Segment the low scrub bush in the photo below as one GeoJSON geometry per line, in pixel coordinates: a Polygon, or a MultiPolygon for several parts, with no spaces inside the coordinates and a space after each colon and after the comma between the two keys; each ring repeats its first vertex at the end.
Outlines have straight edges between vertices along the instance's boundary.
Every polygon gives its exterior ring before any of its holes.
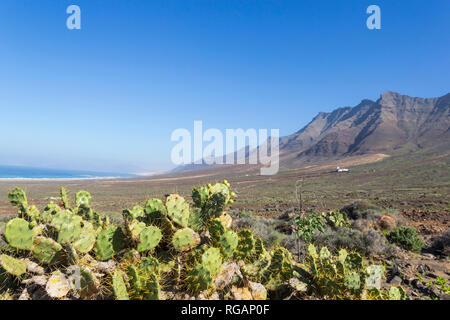
{"type": "Polygon", "coordinates": [[[416,252],[420,252],[424,246],[424,242],[419,236],[414,228],[404,226],[400,226],[395,228],[386,236],[389,242],[398,245],[404,249],[416,252]]]}
{"type": "Polygon", "coordinates": [[[363,232],[355,229],[345,228],[331,229],[333,228],[327,228],[324,233],[318,234],[313,238],[313,242],[323,246],[327,246],[335,251],[341,248],[345,248],[358,251],[365,254],[382,254],[386,249],[386,241],[384,236],[376,230],[370,229],[363,232]]]}

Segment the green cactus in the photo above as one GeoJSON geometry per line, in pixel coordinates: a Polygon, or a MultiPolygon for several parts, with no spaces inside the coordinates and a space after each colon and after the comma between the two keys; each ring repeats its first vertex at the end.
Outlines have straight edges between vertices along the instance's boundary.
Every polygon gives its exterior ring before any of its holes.
{"type": "Polygon", "coordinates": [[[70,218],[70,222],[64,222],[58,225],[56,229],[59,230],[58,235],[57,241],[62,244],[68,242],[74,242],[78,240],[80,236],[82,228],[81,226],[82,220],[81,216],[76,215],[72,215],[70,218]]]}
{"type": "Polygon", "coordinates": [[[40,213],[36,206],[32,205],[31,205],[25,213],[25,217],[30,221],[32,222],[38,220],[40,220],[40,213]]]}
{"type": "Polygon", "coordinates": [[[221,253],[224,258],[224,259],[228,259],[232,257],[234,254],[238,245],[238,236],[235,232],[231,231],[225,231],[221,236],[218,242],[217,241],[217,245],[220,249],[221,253]]]}
{"type": "Polygon", "coordinates": [[[139,238],[139,242],[137,246],[137,251],[140,252],[151,250],[155,248],[159,243],[162,238],[162,234],[160,229],[158,227],[154,226],[148,226],[143,229],[140,233],[139,238]]]}
{"type": "Polygon", "coordinates": [[[83,205],[89,207],[91,202],[91,194],[87,191],[81,190],[76,193],[76,199],[75,201],[77,206],[79,206],[83,205]]]}
{"type": "Polygon", "coordinates": [[[18,249],[25,250],[31,250],[33,243],[33,231],[30,227],[29,222],[21,218],[14,218],[6,223],[5,228],[5,238],[11,247],[18,249]]]}
{"type": "Polygon", "coordinates": [[[200,244],[200,237],[196,232],[189,228],[184,228],[179,230],[173,235],[172,244],[175,249],[176,250],[181,252],[190,250],[194,248],[200,244]]]}
{"type": "Polygon", "coordinates": [[[213,286],[213,279],[211,273],[211,271],[201,264],[194,265],[194,267],[187,271],[187,274],[184,280],[184,285],[187,290],[191,292],[196,293],[209,289],[213,286]]]}
{"type": "Polygon", "coordinates": [[[60,189],[60,193],[61,201],[63,205],[62,207],[66,209],[68,209],[70,208],[70,204],[69,202],[67,189],[65,187],[61,187],[60,189]]]}
{"type": "Polygon", "coordinates": [[[129,279],[131,290],[131,292],[130,292],[132,296],[138,296],[140,293],[142,289],[144,281],[144,279],[141,279],[141,277],[139,273],[139,269],[134,265],[129,265],[128,268],[127,273],[130,280],[129,279]]]}
{"type": "Polygon", "coordinates": [[[73,214],[71,211],[67,210],[60,210],[53,215],[50,223],[55,229],[55,230],[59,232],[62,228],[64,224],[70,224],[72,220],[73,214]]]}
{"type": "Polygon", "coordinates": [[[76,289],[78,293],[82,299],[92,299],[90,298],[97,296],[100,291],[100,282],[94,274],[93,272],[88,269],[84,267],[80,267],[80,272],[79,283],[80,287],[76,289]]]}
{"type": "Polygon", "coordinates": [[[387,297],[389,301],[390,300],[405,300],[406,298],[406,294],[403,288],[399,286],[397,287],[393,286],[389,289],[387,297]]]}
{"type": "Polygon", "coordinates": [[[78,239],[74,243],[73,241],[73,245],[78,252],[83,253],[87,253],[91,251],[95,244],[96,240],[96,236],[97,236],[93,225],[89,222],[85,221],[83,221],[83,226],[80,232],[80,235],[78,239]]]}
{"type": "Polygon", "coordinates": [[[16,187],[8,193],[8,200],[10,201],[13,206],[16,206],[20,208],[18,209],[27,208],[28,206],[28,202],[26,194],[21,188],[16,187]]]}
{"type": "Polygon", "coordinates": [[[286,249],[281,247],[277,247],[272,250],[271,255],[271,260],[270,265],[267,270],[268,277],[273,278],[279,278],[283,281],[288,280],[293,277],[293,261],[291,253],[286,249]]]}
{"type": "Polygon", "coordinates": [[[144,299],[147,300],[159,300],[160,298],[161,288],[158,277],[154,274],[151,274],[147,280],[146,279],[145,288],[145,294],[144,299]]]}
{"type": "Polygon", "coordinates": [[[14,276],[19,277],[26,273],[27,271],[27,264],[22,259],[18,259],[7,255],[5,254],[1,254],[0,257],[0,273],[2,268],[5,271],[9,274],[14,276]]]}
{"type": "Polygon", "coordinates": [[[125,224],[127,232],[128,232],[129,236],[133,242],[139,242],[140,240],[140,236],[141,232],[145,229],[146,226],[144,222],[141,222],[137,220],[130,220],[132,221],[125,220],[125,224]]]}
{"type": "Polygon", "coordinates": [[[209,248],[203,253],[202,258],[202,264],[205,268],[209,270],[212,277],[213,276],[214,277],[219,272],[222,265],[222,258],[220,254],[220,250],[216,248],[210,247],[212,248],[209,248]]]}
{"type": "Polygon", "coordinates": [[[155,257],[149,256],[142,259],[139,265],[139,271],[143,274],[149,275],[150,274],[159,274],[160,272],[160,268],[161,266],[159,262],[155,257]]]}
{"type": "Polygon", "coordinates": [[[225,232],[225,228],[221,222],[221,221],[217,219],[212,219],[209,224],[208,229],[211,239],[214,242],[212,243],[217,243],[225,232]]]}
{"type": "Polygon", "coordinates": [[[250,260],[254,252],[255,246],[255,240],[253,236],[253,233],[249,230],[244,230],[246,229],[242,230],[238,233],[238,237],[239,239],[235,254],[235,258],[241,260],[250,260]]]}
{"type": "Polygon", "coordinates": [[[123,271],[115,270],[112,277],[112,284],[113,290],[116,300],[130,300],[129,294],[128,294],[126,285],[123,277],[124,275],[123,271]]]}
{"type": "Polygon", "coordinates": [[[62,244],[63,252],[64,259],[67,264],[72,265],[76,265],[78,262],[78,258],[79,258],[76,250],[72,243],[68,242],[66,242],[62,244]]]}
{"type": "Polygon", "coordinates": [[[116,255],[124,246],[124,236],[122,231],[120,227],[112,225],[103,230],[97,235],[97,239],[94,248],[94,252],[98,260],[104,261],[110,259],[116,255]]]}
{"type": "Polygon", "coordinates": [[[361,280],[360,276],[357,272],[353,271],[344,276],[344,285],[348,288],[352,290],[359,290],[361,287],[361,280]]]}
{"type": "Polygon", "coordinates": [[[144,208],[144,210],[145,216],[147,220],[147,223],[157,223],[160,219],[165,217],[167,214],[167,212],[163,202],[160,199],[154,198],[146,201],[144,208]]]}
{"type": "Polygon", "coordinates": [[[266,252],[262,255],[261,255],[260,259],[251,264],[246,264],[242,266],[241,270],[243,274],[247,276],[254,281],[260,282],[264,276],[264,275],[269,267],[271,262],[271,258],[269,254],[266,252]]]}
{"type": "Polygon", "coordinates": [[[127,220],[139,219],[144,217],[144,210],[141,206],[137,205],[132,208],[134,209],[128,210],[130,209],[123,210],[123,214],[124,218],[129,219],[127,220]]]}
{"type": "Polygon", "coordinates": [[[52,202],[50,202],[44,209],[44,211],[40,215],[39,220],[42,222],[46,223],[50,223],[52,220],[54,215],[62,209],[57,205],[52,202]]]}
{"type": "Polygon", "coordinates": [[[190,210],[189,205],[184,198],[176,194],[172,194],[167,197],[166,201],[167,213],[169,217],[173,222],[182,227],[187,227],[189,219],[190,210]]]}
{"type": "Polygon", "coordinates": [[[52,265],[60,262],[61,258],[62,251],[62,246],[58,243],[52,239],[41,236],[35,237],[33,242],[32,253],[35,258],[41,262],[45,264],[52,265]]]}
{"type": "Polygon", "coordinates": [[[367,276],[365,280],[366,282],[366,287],[369,289],[373,289],[375,288],[380,289],[381,280],[384,276],[385,272],[385,267],[381,265],[371,265],[366,268],[366,270],[367,276]]]}
{"type": "Polygon", "coordinates": [[[209,197],[209,188],[206,186],[202,186],[198,188],[193,188],[192,193],[192,199],[196,207],[202,209],[205,205],[209,197]]]}

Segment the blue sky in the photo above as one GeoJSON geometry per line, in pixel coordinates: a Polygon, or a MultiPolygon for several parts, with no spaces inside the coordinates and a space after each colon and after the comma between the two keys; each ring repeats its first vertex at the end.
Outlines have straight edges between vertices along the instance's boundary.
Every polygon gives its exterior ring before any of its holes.
{"type": "Polygon", "coordinates": [[[306,124],[320,111],[330,111],[339,106],[355,105],[365,98],[376,99],[383,91],[390,90],[414,96],[435,97],[449,93],[450,73],[450,4],[449,0],[413,1],[335,1],[302,0],[288,1],[182,0],[178,1],[84,0],[1,0],[0,5],[0,164],[103,171],[134,172],[161,170],[171,168],[170,152],[175,143],[170,141],[171,132],[178,128],[193,129],[193,120],[202,120],[205,128],[279,128],[281,135],[288,135],[306,124]],[[382,30],[366,29],[366,7],[375,3],[381,7],[382,30]],[[81,7],[82,30],[66,29],[66,9],[71,3],[81,7]]]}

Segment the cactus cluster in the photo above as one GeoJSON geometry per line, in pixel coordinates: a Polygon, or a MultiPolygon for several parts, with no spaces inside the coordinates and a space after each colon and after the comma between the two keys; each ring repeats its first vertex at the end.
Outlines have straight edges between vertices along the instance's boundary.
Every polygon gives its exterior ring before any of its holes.
{"type": "Polygon", "coordinates": [[[345,249],[341,249],[336,256],[333,256],[326,247],[322,247],[319,252],[313,244],[309,244],[308,249],[308,256],[306,260],[306,264],[302,266],[302,276],[300,280],[307,285],[309,293],[318,297],[324,297],[328,299],[373,299],[377,300],[394,299],[394,295],[388,292],[399,293],[398,300],[405,298],[405,291],[400,287],[392,287],[387,291],[381,288],[381,281],[385,273],[385,268],[381,265],[366,265],[361,255],[356,252],[349,252],[345,249]]]}
{"type": "Polygon", "coordinates": [[[261,239],[255,236],[251,230],[231,230],[232,218],[225,211],[235,196],[227,181],[192,189],[192,207],[186,199],[177,194],[168,195],[165,200],[153,198],[122,212],[122,222],[112,224],[108,218],[91,208],[92,196],[86,191],[78,191],[71,206],[68,190],[61,188],[59,205],[51,202],[40,212],[34,205],[29,205],[25,192],[17,187],[8,195],[12,204],[18,208],[18,216],[5,223],[4,237],[7,244],[0,256],[0,296],[6,298],[26,298],[29,292],[38,288],[42,299],[100,299],[135,300],[179,299],[186,297],[237,299],[242,298],[265,299],[267,295],[283,289],[289,284],[300,290],[315,292],[324,291],[326,296],[337,298],[351,295],[361,297],[364,286],[368,298],[402,297],[401,288],[395,288],[385,292],[376,286],[385,271],[381,266],[364,266],[361,257],[355,253],[341,251],[338,258],[333,258],[326,248],[322,248],[318,254],[311,246],[309,263],[305,270],[309,276],[308,280],[300,279],[290,252],[279,246],[267,251],[261,239]],[[336,274],[329,275],[332,269],[336,274]]]}

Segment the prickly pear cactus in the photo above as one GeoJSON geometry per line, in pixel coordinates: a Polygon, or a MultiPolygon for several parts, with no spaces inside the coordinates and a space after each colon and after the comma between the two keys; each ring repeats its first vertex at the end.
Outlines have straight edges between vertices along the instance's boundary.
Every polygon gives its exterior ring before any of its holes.
{"type": "Polygon", "coordinates": [[[91,194],[87,191],[82,190],[76,193],[76,199],[75,201],[77,206],[81,206],[83,205],[89,207],[91,202],[91,194]]]}
{"type": "Polygon", "coordinates": [[[235,254],[235,258],[239,260],[247,260],[251,259],[255,245],[255,240],[253,236],[253,233],[249,230],[241,230],[238,234],[238,239],[239,239],[235,254]]]}
{"type": "Polygon", "coordinates": [[[361,280],[360,275],[356,272],[352,271],[344,277],[344,285],[348,288],[355,291],[360,289],[361,287],[361,280]]]}
{"type": "Polygon", "coordinates": [[[406,294],[403,288],[399,286],[397,287],[393,286],[389,289],[388,294],[388,300],[405,300],[406,298],[406,294]]]}
{"type": "Polygon", "coordinates": [[[6,240],[10,246],[16,249],[27,250],[31,250],[33,243],[33,231],[30,227],[29,222],[21,218],[14,218],[6,223],[4,236],[6,240]]]}
{"type": "Polygon", "coordinates": [[[141,232],[145,229],[146,226],[144,222],[141,222],[137,220],[133,220],[131,221],[125,220],[126,230],[127,228],[129,236],[133,242],[139,242],[140,240],[140,236],[141,232]]]}
{"type": "Polygon", "coordinates": [[[216,219],[214,219],[210,221],[208,228],[209,233],[212,241],[216,243],[220,240],[221,236],[225,233],[225,228],[220,220],[216,219]]]}
{"type": "Polygon", "coordinates": [[[62,205],[63,208],[68,209],[70,208],[70,202],[69,202],[67,189],[65,187],[61,187],[60,190],[60,194],[62,205]]]}
{"type": "Polygon", "coordinates": [[[220,254],[220,250],[216,248],[209,248],[203,253],[202,258],[202,264],[205,268],[209,270],[212,277],[213,276],[214,277],[219,272],[222,265],[222,258],[220,254]]]}
{"type": "Polygon", "coordinates": [[[188,203],[186,202],[184,198],[176,194],[172,194],[167,197],[166,201],[167,213],[169,217],[173,222],[182,227],[187,227],[188,224],[190,211],[188,203]]]}
{"type": "Polygon", "coordinates": [[[80,233],[79,239],[74,242],[73,245],[78,252],[82,253],[86,253],[90,252],[93,248],[95,244],[96,240],[96,233],[94,227],[91,222],[83,221],[83,226],[80,233]]]}
{"type": "Polygon", "coordinates": [[[27,197],[24,191],[20,188],[17,187],[15,188],[9,192],[8,196],[8,200],[10,201],[13,206],[16,206],[20,208],[20,209],[24,207],[28,207],[28,204],[27,197]]]}
{"type": "Polygon", "coordinates": [[[145,204],[144,208],[144,212],[148,223],[155,223],[160,219],[166,216],[167,212],[163,202],[160,199],[154,198],[153,199],[149,199],[145,204]]]}
{"type": "Polygon", "coordinates": [[[220,249],[222,256],[226,259],[227,259],[231,258],[234,254],[238,245],[238,236],[235,232],[231,231],[225,231],[221,236],[218,242],[217,241],[217,245],[220,249]]]}
{"type": "Polygon", "coordinates": [[[81,228],[82,219],[80,216],[76,215],[72,215],[70,218],[70,222],[65,222],[59,225],[58,224],[59,231],[57,240],[59,243],[74,242],[79,239],[81,233],[82,227],[81,228]]]}
{"type": "Polygon", "coordinates": [[[197,264],[187,272],[187,274],[184,280],[184,285],[187,290],[191,292],[196,293],[209,289],[213,286],[213,279],[210,270],[205,267],[201,264],[197,264]]]}
{"type": "Polygon", "coordinates": [[[122,249],[124,245],[124,236],[120,227],[112,225],[103,230],[98,234],[94,249],[95,254],[98,260],[103,261],[110,259],[122,249]]]}
{"type": "Polygon", "coordinates": [[[61,257],[62,253],[62,246],[51,238],[47,238],[42,236],[39,236],[34,238],[33,246],[32,251],[33,256],[42,263],[50,265],[60,262],[61,257]]]}
{"type": "Polygon", "coordinates": [[[137,205],[130,210],[127,209],[123,211],[123,214],[125,218],[130,220],[142,218],[144,217],[144,210],[141,206],[137,205]]]}
{"type": "Polygon", "coordinates": [[[142,252],[154,249],[159,243],[162,238],[162,234],[160,229],[158,227],[154,226],[150,226],[146,227],[140,232],[139,237],[139,242],[137,246],[137,250],[138,252],[142,252]]]}
{"type": "Polygon", "coordinates": [[[175,249],[176,250],[181,252],[190,250],[194,248],[200,244],[200,237],[196,232],[189,228],[185,228],[178,230],[174,235],[172,240],[172,244],[175,249]]]}
{"type": "Polygon", "coordinates": [[[130,300],[130,299],[124,279],[124,275],[123,271],[115,270],[112,277],[112,284],[114,295],[117,301],[118,300],[130,300]]]}
{"type": "Polygon", "coordinates": [[[366,287],[369,289],[380,289],[381,285],[381,281],[384,276],[385,272],[385,267],[381,265],[371,265],[366,268],[366,270],[367,276],[365,280],[366,282],[366,287]]]}
{"type": "Polygon", "coordinates": [[[194,203],[195,206],[200,209],[204,207],[209,197],[209,190],[208,186],[200,186],[202,187],[194,188],[192,190],[192,199],[194,203]]]}
{"type": "Polygon", "coordinates": [[[279,278],[283,281],[289,280],[293,275],[293,261],[291,253],[287,249],[280,247],[278,247],[272,250],[271,257],[271,261],[270,265],[267,270],[269,277],[275,278],[279,278]]]}
{"type": "Polygon", "coordinates": [[[159,300],[160,298],[161,288],[158,277],[154,274],[150,274],[145,284],[145,289],[144,300],[159,300]]]}
{"type": "Polygon", "coordinates": [[[22,259],[18,259],[7,255],[6,254],[2,254],[1,256],[0,254],[0,273],[2,268],[5,271],[9,274],[14,276],[19,277],[26,273],[27,271],[27,264],[22,259]]]}

